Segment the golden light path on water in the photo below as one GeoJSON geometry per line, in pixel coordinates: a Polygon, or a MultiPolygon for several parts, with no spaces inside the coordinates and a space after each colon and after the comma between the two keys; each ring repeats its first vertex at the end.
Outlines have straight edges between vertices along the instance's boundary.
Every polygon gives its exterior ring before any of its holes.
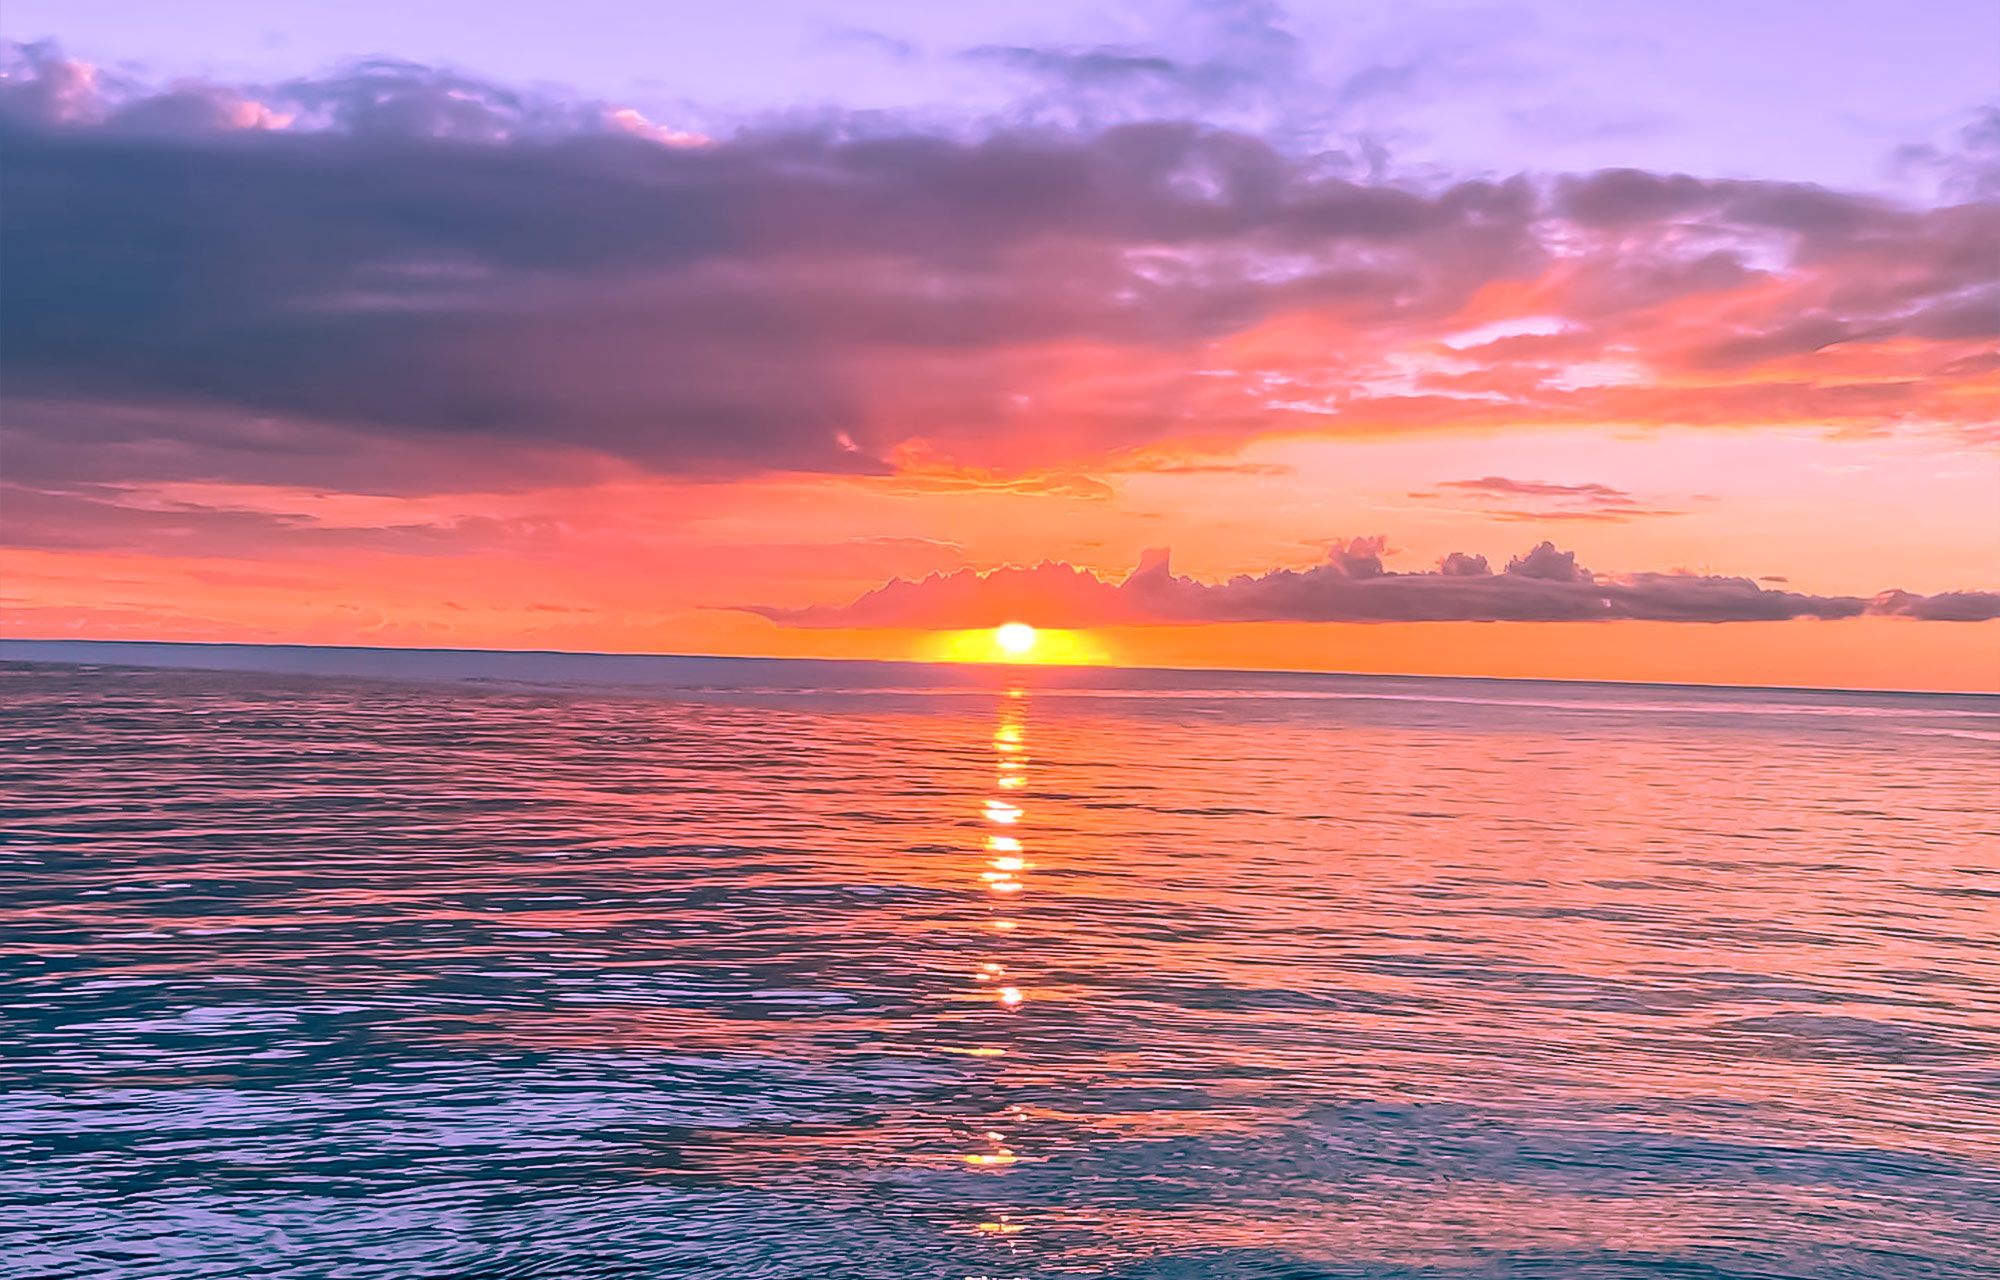
{"type": "MultiPolygon", "coordinates": [[[[997,1016],[1011,1019],[1027,1001],[1014,951],[1000,949],[1000,943],[1014,933],[1019,923],[1013,915],[1025,886],[1024,873],[1029,869],[1023,825],[1027,808],[1006,797],[1027,787],[1029,761],[1026,738],[1027,692],[1016,685],[1006,690],[999,704],[992,740],[995,788],[1002,794],[985,798],[982,813],[989,830],[979,852],[975,886],[990,899],[986,928],[995,936],[992,957],[981,962],[974,975],[976,1000],[989,1005],[997,1016]]],[[[963,1156],[966,1166],[999,1173],[1023,1158],[1009,1130],[1024,1115],[1018,1105],[1006,1104],[989,1113],[975,1131],[975,1146],[963,1156]]],[[[972,1229],[983,1236],[1016,1235],[1022,1228],[1011,1212],[997,1206],[975,1223],[972,1229]]],[[[1024,641],[1018,634],[1012,643],[996,634],[996,642],[1017,653],[1033,648],[1036,636],[1029,627],[1024,641]]],[[[1003,1025],[1000,1044],[985,1046],[985,1057],[1006,1058],[1014,1048],[1003,1025]]]]}

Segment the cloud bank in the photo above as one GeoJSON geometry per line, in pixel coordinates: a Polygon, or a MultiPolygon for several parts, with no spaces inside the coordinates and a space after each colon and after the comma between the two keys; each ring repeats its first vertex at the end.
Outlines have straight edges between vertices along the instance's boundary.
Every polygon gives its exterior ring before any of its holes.
{"type": "MultiPolygon", "coordinates": [[[[723,478],[777,471],[895,475],[911,461],[1001,471],[1106,463],[1176,440],[1224,452],[1265,433],[1376,434],[1535,425],[1913,427],[1992,444],[2000,417],[2000,202],[1977,180],[1956,183],[1950,202],[1924,208],[1803,184],[1617,170],[1564,176],[1394,177],[1380,164],[1189,119],[945,130],[893,115],[703,132],[609,104],[522,91],[414,64],[370,61],[315,79],[263,86],[125,81],[37,44],[0,56],[0,163],[4,163],[0,372],[8,384],[10,479],[29,484],[206,480],[436,493],[608,469],[723,478]]],[[[1098,52],[1041,73],[1152,82],[1172,70],[1098,52]]],[[[1985,153],[1924,156],[1957,174],[1985,153]]],[[[1211,67],[1214,93],[1238,87],[1211,67]]]]}
{"type": "Polygon", "coordinates": [[[749,611],[790,627],[987,628],[1015,619],[1058,628],[1159,624],[1271,622],[1550,622],[1628,620],[1713,623],[1890,616],[1937,621],[1984,621],[2000,618],[2000,592],[1964,591],[1922,596],[1892,589],[1869,598],[1815,595],[1767,588],[1749,578],[1679,573],[1596,574],[1578,565],[1575,555],[1545,540],[1494,572],[1484,556],[1453,552],[1428,571],[1396,572],[1384,568],[1385,539],[1375,536],[1336,543],[1325,563],[1305,570],[1281,569],[1209,583],[1171,573],[1167,551],[1150,552],[1132,574],[1115,583],[1065,563],[932,575],[916,582],[899,578],[844,605],[786,609],[751,605],[749,611]]]}

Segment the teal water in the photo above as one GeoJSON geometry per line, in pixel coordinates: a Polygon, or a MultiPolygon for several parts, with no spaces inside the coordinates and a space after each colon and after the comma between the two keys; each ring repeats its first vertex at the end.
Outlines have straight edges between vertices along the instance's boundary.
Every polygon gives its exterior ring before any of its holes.
{"type": "Polygon", "coordinates": [[[0,643],[0,1277],[500,1280],[617,1277],[1283,1278],[2000,1277],[2000,698],[1204,673],[999,671],[868,664],[0,643]]]}

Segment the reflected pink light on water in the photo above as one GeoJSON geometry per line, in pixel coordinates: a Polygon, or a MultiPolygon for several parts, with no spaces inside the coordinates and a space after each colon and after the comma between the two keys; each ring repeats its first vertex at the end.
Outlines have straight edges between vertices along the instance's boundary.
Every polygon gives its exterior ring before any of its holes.
{"type": "MultiPolygon", "coordinates": [[[[578,699],[558,718],[532,697],[489,692],[447,702],[456,753],[409,751],[406,694],[303,705],[291,732],[350,744],[337,804],[290,767],[231,782],[250,724],[272,719],[271,699],[206,702],[199,722],[143,739],[149,752],[225,789],[200,813],[160,808],[137,853],[67,862],[57,941],[24,912],[14,955],[61,954],[116,982],[175,984],[227,974],[184,1003],[206,1010],[240,988],[278,1028],[299,1007],[372,1009],[403,1061],[600,1063],[651,1074],[698,1069],[780,1084],[857,1080],[888,1095],[803,1122],[746,1123],[743,1108],[654,1132],[656,1097],[610,1091],[590,1104],[641,1134],[619,1166],[757,1188],[924,1184],[954,1240],[1028,1228],[1001,1248],[1079,1237],[1117,1263],[1227,1246],[1462,1270],[1468,1249],[1659,1252],[1730,1239],[1781,1241],[1810,1219],[1841,1240],[1936,1254],[2000,1155],[2000,1133],[1965,1084],[1996,1062],[2000,1024],[1986,959],[1999,918],[1992,745],[1965,716],[1899,711],[1908,729],[1808,707],[1757,719],[1735,712],[1466,711],[1467,690],[1432,686],[1425,702],[1007,697],[980,706],[789,711],[785,785],[762,785],[714,763],[770,751],[771,716],[737,706],[578,699]],[[1167,1153],[1279,1187],[1270,1197],[1190,1204],[1167,1153]],[[1142,1210],[1128,1196],[1155,1184],[1170,1192],[1142,1210]]],[[[103,1059],[103,1078],[205,1079],[252,1024],[192,1024],[186,1061],[125,1053],[154,1032],[122,1009],[68,1056],[103,1059]]],[[[541,1137],[604,1122],[539,1100],[520,1120],[541,1137]]],[[[54,737],[62,797],[118,759],[77,759],[54,737]]],[[[131,1000],[144,984],[65,999],[131,1000]]]]}

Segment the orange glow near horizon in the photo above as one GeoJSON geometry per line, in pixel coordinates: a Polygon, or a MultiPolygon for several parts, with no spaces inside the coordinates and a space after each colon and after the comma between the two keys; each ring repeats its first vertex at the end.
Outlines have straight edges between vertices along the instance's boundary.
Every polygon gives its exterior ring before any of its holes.
{"type": "Polygon", "coordinates": [[[1595,571],[1675,570],[1743,576],[1784,575],[1787,590],[1863,596],[1892,587],[1921,592],[1992,588],[2000,454],[1947,449],[1918,435],[1833,437],[1801,430],[1520,430],[1383,438],[1264,440],[1215,463],[1160,449],[1157,470],[1115,475],[1088,492],[924,491],[897,480],[753,480],[707,487],[633,478],[595,487],[393,500],[218,484],[163,487],[148,501],[262,515],[313,532],[229,543],[155,539],[145,549],[54,545],[0,553],[8,597],[0,634],[27,639],[129,640],[914,660],[1002,666],[1118,665],[1983,691],[2000,690],[2000,625],[1874,620],[1729,623],[1266,623],[1052,628],[1058,604],[1021,601],[1012,619],[1036,628],[1029,651],[1009,654],[993,630],[787,626],[728,605],[841,605],[896,578],[1060,560],[1116,582],[1149,548],[1172,547],[1174,572],[1213,582],[1277,567],[1310,568],[1331,536],[1384,532],[1392,570],[1422,570],[1455,549],[1487,554],[1497,566],[1547,536],[1595,571]],[[1627,518],[1534,518],[1505,504],[1431,486],[1490,474],[1631,492],[1645,513],[1627,518]],[[1922,495],[1924,519],[1912,520],[1893,495],[1922,495]]]}

